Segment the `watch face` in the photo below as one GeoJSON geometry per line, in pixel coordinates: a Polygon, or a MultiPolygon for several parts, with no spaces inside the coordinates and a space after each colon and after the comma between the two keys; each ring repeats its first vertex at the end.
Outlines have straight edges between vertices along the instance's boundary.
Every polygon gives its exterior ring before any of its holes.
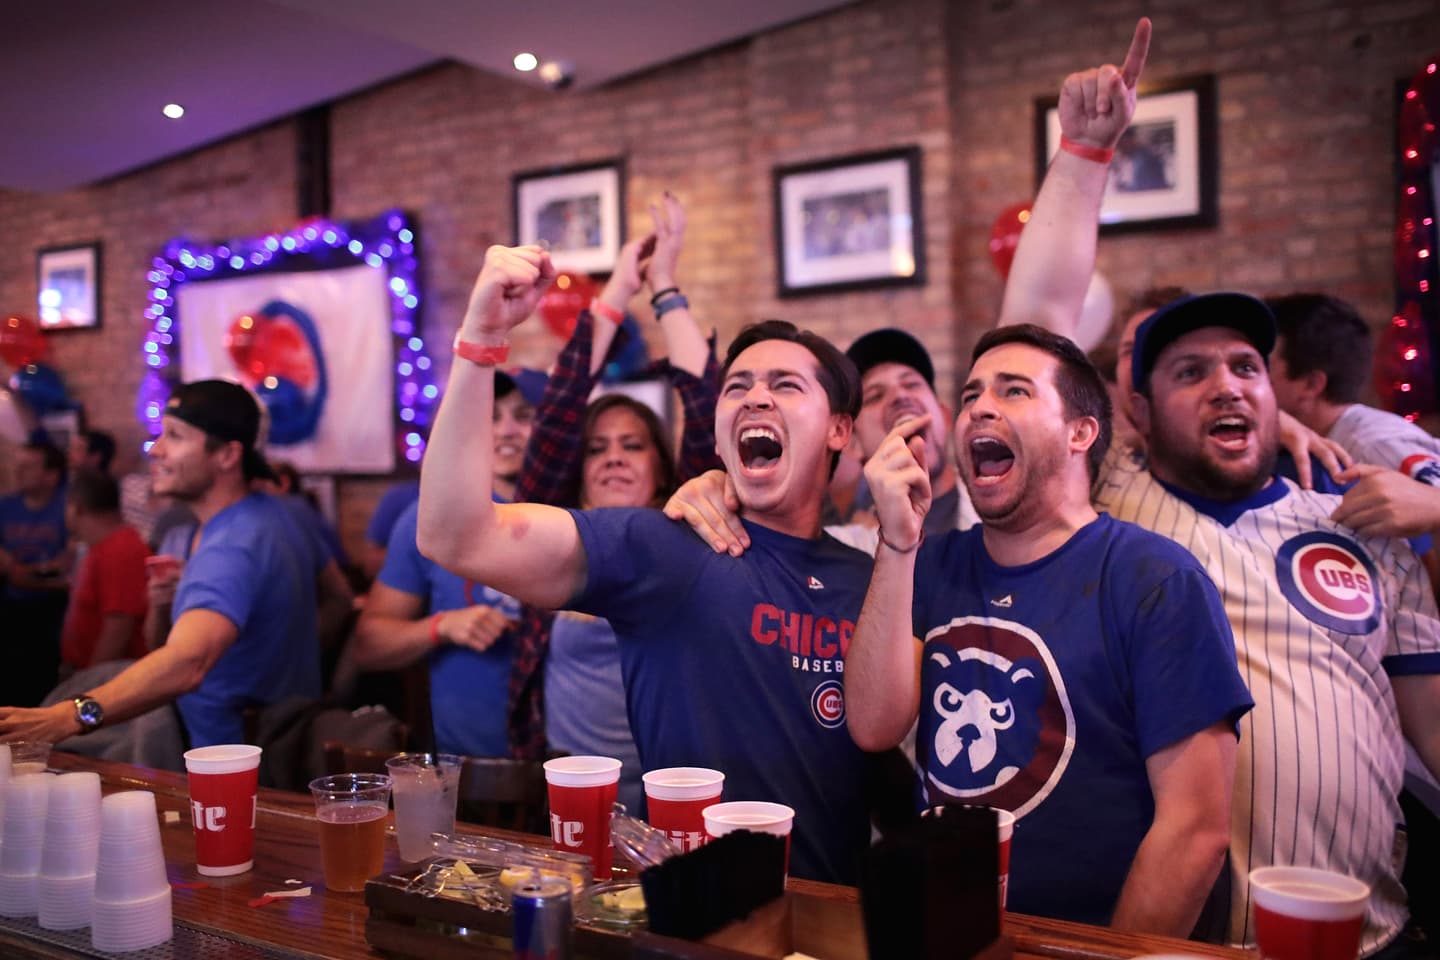
{"type": "Polygon", "coordinates": [[[77,714],[81,723],[87,727],[96,727],[103,721],[103,709],[98,701],[86,698],[77,701],[77,714]]]}

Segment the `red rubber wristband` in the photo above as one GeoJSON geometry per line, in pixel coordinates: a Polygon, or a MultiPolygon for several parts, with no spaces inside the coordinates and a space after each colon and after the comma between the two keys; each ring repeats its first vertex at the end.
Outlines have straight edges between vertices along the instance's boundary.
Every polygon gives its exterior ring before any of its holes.
{"type": "Polygon", "coordinates": [[[1062,136],[1059,149],[1085,159],[1104,164],[1110,163],[1113,158],[1115,152],[1113,148],[1103,148],[1077,143],[1062,136]]]}
{"type": "Polygon", "coordinates": [[[431,616],[429,626],[429,639],[432,647],[437,647],[441,645],[442,639],[439,633],[439,621],[442,613],[436,613],[431,616]]]}
{"type": "Polygon", "coordinates": [[[495,366],[507,362],[511,346],[507,343],[491,346],[463,340],[458,332],[453,343],[453,351],[456,356],[480,366],[495,366]]]}
{"type": "Polygon", "coordinates": [[[591,312],[619,326],[624,322],[624,313],[605,303],[597,297],[591,299],[590,306],[591,312]]]}

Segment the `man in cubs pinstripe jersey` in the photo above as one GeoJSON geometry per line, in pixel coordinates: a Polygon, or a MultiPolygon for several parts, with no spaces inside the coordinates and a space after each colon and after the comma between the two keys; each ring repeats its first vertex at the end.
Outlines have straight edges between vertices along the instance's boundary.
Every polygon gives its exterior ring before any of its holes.
{"type": "Polygon", "coordinates": [[[1231,845],[1232,881],[1230,939],[1253,944],[1253,916],[1244,879],[1252,868],[1274,863],[1320,866],[1358,877],[1373,886],[1362,952],[1372,954],[1397,937],[1408,917],[1400,877],[1399,795],[1404,767],[1403,729],[1432,768],[1440,766],[1440,682],[1440,620],[1420,561],[1403,540],[1362,537],[1329,519],[1339,498],[1305,491],[1271,476],[1275,451],[1275,401],[1263,363],[1275,336],[1268,312],[1260,302],[1233,293],[1182,299],[1152,316],[1138,330],[1132,369],[1141,431],[1149,443],[1149,466],[1113,454],[1095,496],[1099,508],[1170,536],[1198,557],[1221,589],[1236,635],[1241,671],[1257,704],[1243,724],[1231,845]]]}

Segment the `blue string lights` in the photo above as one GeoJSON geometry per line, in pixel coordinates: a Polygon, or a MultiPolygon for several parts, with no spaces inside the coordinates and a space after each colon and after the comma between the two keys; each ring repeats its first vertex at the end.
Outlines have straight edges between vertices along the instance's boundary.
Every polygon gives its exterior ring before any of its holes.
{"type": "Polygon", "coordinates": [[[136,417],[153,438],[144,444],[147,452],[160,431],[164,404],[178,380],[180,321],[176,308],[176,294],[183,283],[276,272],[365,266],[385,271],[391,306],[391,328],[395,345],[395,408],[399,426],[396,437],[400,455],[409,463],[419,463],[423,456],[429,429],[439,397],[432,364],[418,329],[419,300],[415,231],[402,211],[390,211],[364,222],[334,222],[317,218],[306,219],[287,232],[231,240],[211,246],[176,237],[153,260],[146,279],[150,286],[146,313],[152,324],[142,346],[142,359],[148,369],[137,394],[136,417]]]}

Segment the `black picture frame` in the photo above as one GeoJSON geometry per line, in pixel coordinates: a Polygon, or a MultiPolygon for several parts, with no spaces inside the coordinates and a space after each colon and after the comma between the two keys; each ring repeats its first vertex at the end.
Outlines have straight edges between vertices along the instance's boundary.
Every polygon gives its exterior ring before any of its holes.
{"type": "Polygon", "coordinates": [[[102,319],[102,245],[98,242],[43,248],[37,252],[36,267],[37,289],[37,314],[41,329],[50,332],[99,329],[102,319]]]}
{"type": "Polygon", "coordinates": [[[626,224],[625,170],[623,157],[598,161],[519,172],[512,177],[513,224],[516,245],[546,241],[557,270],[595,275],[609,275],[624,243],[626,224]]]}
{"type": "MultiPolygon", "coordinates": [[[[1100,233],[1105,234],[1164,229],[1214,227],[1218,221],[1218,132],[1215,77],[1209,73],[1140,85],[1135,115],[1111,163],[1111,176],[1100,215],[1100,233]]],[[[1036,98],[1034,116],[1036,192],[1059,145],[1058,97],[1036,98]]]]}
{"type": "Polygon", "coordinates": [[[774,233],[778,295],[783,298],[817,294],[925,284],[925,259],[920,146],[910,146],[774,167],[773,172],[774,233]]]}

